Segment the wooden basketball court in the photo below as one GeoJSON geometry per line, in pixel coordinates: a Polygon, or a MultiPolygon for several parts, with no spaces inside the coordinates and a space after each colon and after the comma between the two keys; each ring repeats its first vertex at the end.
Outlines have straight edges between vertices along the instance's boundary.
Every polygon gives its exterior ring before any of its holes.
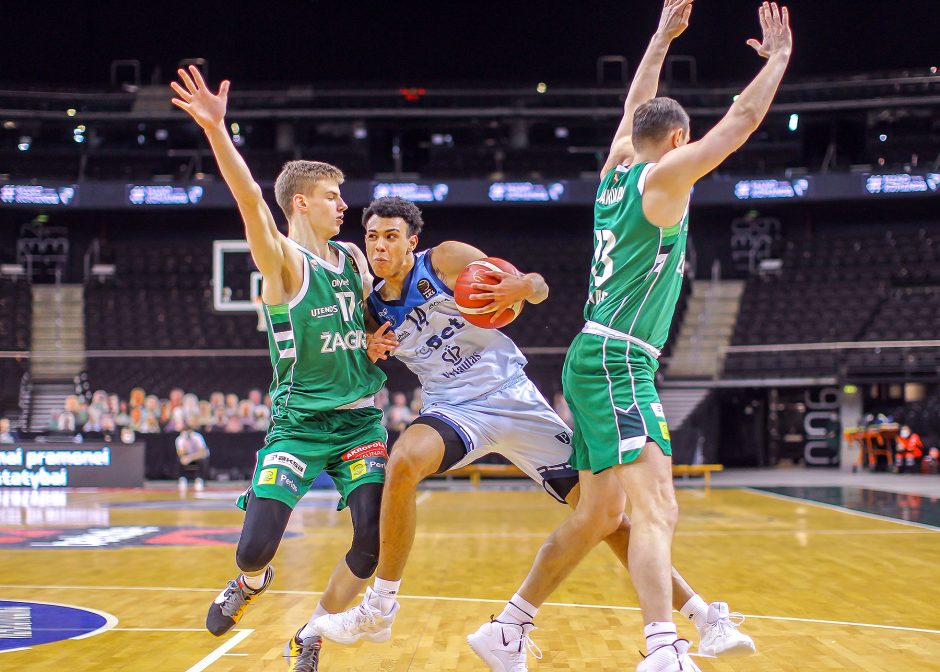
{"type": "MultiPolygon", "coordinates": [[[[298,509],[275,563],[277,575],[272,589],[252,607],[234,632],[218,640],[202,629],[207,606],[234,572],[233,550],[242,516],[230,503],[234,493],[213,491],[182,498],[173,490],[31,494],[0,491],[0,600],[62,604],[100,612],[103,624],[95,634],[17,649],[15,640],[0,638],[0,670],[234,672],[287,669],[281,654],[285,641],[307,618],[328,575],[349,544],[349,514],[335,512],[333,495],[315,493],[298,509]]],[[[697,658],[703,670],[730,671],[862,670],[890,672],[940,669],[940,530],[924,525],[887,520],[747,489],[680,490],[681,520],[675,547],[675,563],[706,600],[725,600],[748,617],[743,629],[754,637],[760,651],[756,657],[727,660],[697,658]]],[[[566,509],[536,489],[503,491],[426,491],[419,497],[419,533],[403,586],[403,605],[390,643],[324,646],[320,668],[325,671],[485,670],[465,642],[465,636],[496,611],[517,587],[542,540],[566,514],[566,509]]],[[[642,623],[626,573],[606,547],[596,549],[542,610],[534,637],[545,657],[530,664],[532,671],[631,670],[639,660],[642,623]]],[[[55,623],[32,623],[34,630],[55,629],[55,623]]],[[[680,623],[680,633],[693,638],[693,628],[680,623]]]]}

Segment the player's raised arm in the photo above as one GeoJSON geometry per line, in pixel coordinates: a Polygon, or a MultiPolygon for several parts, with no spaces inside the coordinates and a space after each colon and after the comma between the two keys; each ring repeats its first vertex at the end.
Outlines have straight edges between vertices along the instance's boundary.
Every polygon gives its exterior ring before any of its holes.
{"type": "Polygon", "coordinates": [[[183,69],[178,70],[180,82],[172,82],[170,86],[178,96],[171,103],[187,112],[205,132],[223,177],[235,199],[246,227],[246,237],[252,257],[265,279],[281,275],[285,260],[281,234],[277,229],[272,213],[263,198],[261,188],[254,180],[247,165],[235,147],[225,127],[225,118],[229,81],[222,81],[218,94],[213,94],[206,85],[198,69],[191,65],[188,72],[183,69]]]}
{"type": "MultiPolygon", "coordinates": [[[[652,199],[668,203],[671,199],[674,207],[677,198],[684,199],[696,181],[713,170],[742,145],[758,128],[767,114],[787,67],[792,51],[792,37],[787,6],[780,9],[776,3],[764,2],[759,10],[759,18],[763,33],[762,43],[752,38],[748,42],[767,62],[759,74],[739,96],[723,119],[699,141],[687,144],[667,153],[649,175],[646,187],[652,199]]],[[[677,216],[664,218],[667,223],[677,221],[677,216]]],[[[647,198],[644,194],[644,211],[647,211],[647,198]]]]}
{"type": "Polygon", "coordinates": [[[639,106],[656,96],[660,77],[665,58],[672,41],[688,28],[694,0],[666,0],[657,30],[653,36],[634,77],[624,105],[624,115],[613,139],[607,161],[601,173],[601,179],[617,165],[630,161],[635,153],[632,140],[634,114],[639,106]]]}

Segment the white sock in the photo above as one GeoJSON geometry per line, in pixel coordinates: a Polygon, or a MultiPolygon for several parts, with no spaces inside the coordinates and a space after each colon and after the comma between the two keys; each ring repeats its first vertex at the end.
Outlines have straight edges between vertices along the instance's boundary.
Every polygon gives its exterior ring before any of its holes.
{"type": "Polygon", "coordinates": [[[268,568],[266,567],[260,574],[250,576],[246,574],[242,573],[242,582],[251,589],[256,591],[263,587],[268,568]]]}
{"type": "Polygon", "coordinates": [[[374,581],[373,590],[378,599],[377,605],[383,614],[389,614],[393,609],[397,601],[397,596],[400,588],[401,580],[391,581],[376,577],[374,581]]]}
{"type": "Polygon", "coordinates": [[[708,604],[698,594],[694,594],[683,606],[680,610],[681,615],[692,622],[696,628],[700,630],[705,625],[708,608],[708,604]]]}
{"type": "Polygon", "coordinates": [[[674,643],[678,639],[676,624],[669,622],[653,622],[645,626],[644,631],[646,639],[647,656],[660,647],[674,643]]]}
{"type": "Polygon", "coordinates": [[[300,631],[299,636],[301,640],[305,639],[311,636],[319,636],[319,633],[314,624],[314,621],[318,618],[329,613],[322,605],[318,603],[317,607],[311,616],[307,624],[300,631]]]}
{"type": "Polygon", "coordinates": [[[532,623],[538,611],[538,607],[533,605],[522,597],[519,593],[515,593],[504,609],[496,619],[497,621],[517,624],[532,623]]]}

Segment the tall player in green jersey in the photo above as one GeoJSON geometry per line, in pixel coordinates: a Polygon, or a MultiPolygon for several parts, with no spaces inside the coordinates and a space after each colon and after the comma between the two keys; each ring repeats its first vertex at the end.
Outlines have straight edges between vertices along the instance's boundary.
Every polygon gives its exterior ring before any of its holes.
{"type": "MultiPolygon", "coordinates": [[[[233,627],[248,606],[273,581],[272,561],[293,509],[322,471],[329,473],[340,494],[339,509],[350,507],[354,535],[350,551],[337,565],[310,620],[289,640],[287,651],[291,672],[312,672],[317,669],[321,640],[312,623],[316,617],[345,609],[375,570],[378,555],[380,503],[387,457],[386,434],[373,396],[385,383],[385,375],[368,359],[362,303],[372,286],[365,257],[355,245],[330,242],[339,231],[347,207],[340,194],[343,172],[329,164],[307,161],[288,161],[275,183],[275,196],[289,223],[289,236],[281,235],[259,188],[228,134],[224,120],[229,83],[223,82],[217,95],[210,92],[196,67],[179,71],[180,82],[171,85],[179,97],[172,100],[204,129],[224,178],[234,197],[243,219],[250,252],[263,277],[262,293],[274,379],[271,386],[272,418],[263,448],[259,451],[251,486],[237,504],[247,511],[235,559],[242,573],[228,584],[209,607],[206,628],[218,637],[233,627]]],[[[373,641],[385,641],[390,633],[374,634],[373,641]]]]}
{"type": "Polygon", "coordinates": [[[690,142],[689,116],[675,100],[655,97],[661,68],[670,42],[687,28],[693,0],[667,0],[659,27],[641,63],[626,100],[624,114],[602,174],[595,205],[595,250],[584,328],[570,347],[563,372],[564,391],[575,418],[572,465],[579,469],[582,495],[576,510],[546,541],[522,587],[501,615],[470,636],[478,653],[485,639],[491,670],[519,672],[526,670],[525,652],[537,608],[591,549],[618,527],[628,497],[632,505],[628,563],[646,626],[647,657],[637,667],[638,672],[689,672],[699,669],[689,657],[689,641],[679,639],[672,617],[671,546],[678,513],[672,480],[670,435],[654,385],[658,354],[666,340],[682,280],[690,193],[695,182],[713,170],[746,141],[764,119],[788,64],[792,46],[788,10],[765,2],[758,12],[764,39],[747,41],[768,62],[719,123],[699,141],[690,142]]]}

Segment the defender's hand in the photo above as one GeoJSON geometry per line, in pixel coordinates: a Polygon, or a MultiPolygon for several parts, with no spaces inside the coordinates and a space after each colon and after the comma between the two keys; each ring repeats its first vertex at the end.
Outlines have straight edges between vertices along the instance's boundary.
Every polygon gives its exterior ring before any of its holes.
{"type": "Polygon", "coordinates": [[[367,353],[370,360],[374,363],[380,360],[386,360],[392,350],[400,345],[395,336],[394,332],[390,328],[391,321],[387,321],[373,334],[367,334],[367,353]]]}
{"type": "Polygon", "coordinates": [[[747,44],[756,50],[761,57],[766,58],[779,54],[789,57],[792,51],[792,34],[789,23],[789,13],[787,7],[779,8],[776,2],[764,2],[759,9],[759,18],[764,40],[760,43],[755,39],[748,39],[747,44]]]}
{"type": "Polygon", "coordinates": [[[688,28],[693,4],[693,0],[666,0],[661,17],[657,33],[665,37],[670,40],[674,40],[688,28]]]}
{"type": "Polygon", "coordinates": [[[230,83],[227,79],[221,83],[218,94],[214,94],[209,90],[197,68],[191,64],[188,72],[182,68],[177,71],[183,85],[177,82],[171,82],[170,86],[179,97],[171,100],[173,104],[187,112],[203,129],[207,130],[223,123],[227,105],[227,99],[230,83]]]}

